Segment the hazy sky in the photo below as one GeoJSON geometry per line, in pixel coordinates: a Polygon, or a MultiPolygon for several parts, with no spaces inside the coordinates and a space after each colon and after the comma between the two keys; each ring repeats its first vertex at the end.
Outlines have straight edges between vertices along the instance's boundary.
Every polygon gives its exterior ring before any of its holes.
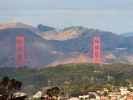
{"type": "Polygon", "coordinates": [[[107,31],[111,31],[116,33],[120,33],[133,31],[133,0],[0,0],[0,23],[16,22],[21,22],[36,26],[37,25],[41,23],[45,25],[47,25],[58,28],[62,28],[70,26],[84,26],[88,28],[96,28],[107,31]]]}

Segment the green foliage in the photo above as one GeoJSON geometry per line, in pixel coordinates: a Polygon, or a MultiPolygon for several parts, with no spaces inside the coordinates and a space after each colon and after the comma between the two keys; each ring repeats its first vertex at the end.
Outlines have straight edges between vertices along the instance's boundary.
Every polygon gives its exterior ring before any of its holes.
{"type": "Polygon", "coordinates": [[[14,100],[12,99],[16,98],[14,94],[15,93],[21,90],[22,83],[19,81],[14,79],[10,79],[6,76],[4,77],[3,78],[0,83],[0,93],[2,94],[2,98],[0,99],[5,100],[14,100]]]}
{"type": "Polygon", "coordinates": [[[109,93],[105,91],[103,94],[103,96],[107,96],[108,94],[109,93]]]}
{"type": "Polygon", "coordinates": [[[50,89],[47,89],[46,94],[47,94],[49,98],[53,98],[54,96],[57,97],[58,97],[59,93],[60,93],[60,89],[58,87],[54,87],[50,89]]]}
{"type": "Polygon", "coordinates": [[[126,79],[127,80],[130,82],[131,85],[133,82],[133,65],[121,64],[102,65],[92,64],[68,64],[66,65],[59,65],[55,67],[51,67],[42,69],[31,69],[26,67],[22,68],[5,68],[7,67],[0,68],[0,79],[4,76],[9,76],[12,78],[14,78],[23,82],[24,83],[22,89],[23,91],[28,93],[29,95],[34,94],[39,90],[44,91],[44,88],[47,87],[59,87],[61,91],[62,92],[67,96],[76,96],[87,93],[89,91],[95,91],[101,88],[102,86],[107,85],[111,88],[112,86],[127,85],[126,79]]]}
{"type": "Polygon", "coordinates": [[[89,97],[89,99],[95,99],[96,98],[94,94],[90,94],[89,97]]]}

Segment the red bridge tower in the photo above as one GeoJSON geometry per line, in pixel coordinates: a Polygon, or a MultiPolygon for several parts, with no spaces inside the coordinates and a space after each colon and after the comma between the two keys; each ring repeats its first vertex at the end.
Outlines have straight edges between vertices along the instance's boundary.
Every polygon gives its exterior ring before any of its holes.
{"type": "Polygon", "coordinates": [[[100,37],[94,37],[93,40],[93,63],[97,63],[100,64],[101,62],[101,42],[99,41],[101,41],[100,37]]]}
{"type": "Polygon", "coordinates": [[[22,66],[24,66],[24,60],[25,62],[24,53],[24,35],[22,34],[17,36],[16,37],[16,65],[17,67],[22,66]]]}

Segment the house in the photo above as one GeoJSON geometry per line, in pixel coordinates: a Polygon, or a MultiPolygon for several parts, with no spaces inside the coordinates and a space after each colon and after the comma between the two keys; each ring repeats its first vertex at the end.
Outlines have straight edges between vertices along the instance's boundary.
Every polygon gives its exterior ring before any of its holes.
{"type": "Polygon", "coordinates": [[[113,96],[111,96],[111,100],[117,100],[117,96],[115,95],[113,96]]]}
{"type": "Polygon", "coordinates": [[[109,90],[110,89],[105,88],[104,87],[102,91],[105,92],[107,92],[108,94],[109,90]]]}
{"type": "Polygon", "coordinates": [[[98,95],[94,95],[96,96],[96,100],[100,100],[100,96],[98,95]]]}
{"type": "Polygon", "coordinates": [[[33,94],[33,98],[40,98],[42,94],[41,90],[40,92],[39,90],[34,96],[33,94]]]}
{"type": "Polygon", "coordinates": [[[79,96],[79,100],[80,99],[84,98],[83,99],[89,98],[89,95],[82,95],[84,96],[79,96]]]}
{"type": "Polygon", "coordinates": [[[105,97],[103,96],[101,96],[100,100],[105,100],[105,97]]]}
{"type": "Polygon", "coordinates": [[[126,95],[130,93],[131,92],[127,90],[127,87],[121,87],[119,88],[121,95],[126,95]]]}
{"type": "MultiPolygon", "coordinates": [[[[60,97],[54,96],[52,98],[47,95],[43,95],[45,96],[41,96],[39,100],[61,100],[63,98],[59,96],[60,97]]],[[[65,98],[65,100],[66,100],[66,99],[65,98]]],[[[68,99],[67,98],[67,100],[68,100],[68,99]]]]}
{"type": "Polygon", "coordinates": [[[132,95],[128,95],[126,99],[127,100],[133,100],[133,96],[132,95]]]}

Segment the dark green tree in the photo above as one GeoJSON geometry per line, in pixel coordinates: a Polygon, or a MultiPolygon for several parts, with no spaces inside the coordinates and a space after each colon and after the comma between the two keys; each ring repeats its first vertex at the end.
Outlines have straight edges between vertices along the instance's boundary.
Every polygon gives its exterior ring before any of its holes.
{"type": "Polygon", "coordinates": [[[96,96],[94,94],[90,94],[89,97],[89,99],[96,99],[96,96]]]}
{"type": "MultiPolygon", "coordinates": [[[[19,81],[14,79],[10,79],[6,76],[4,77],[3,78],[0,83],[0,92],[2,96],[0,100],[17,100],[14,94],[19,91],[21,90],[22,82],[19,81]]],[[[18,99],[21,100],[25,100],[23,99],[18,99]]]]}
{"type": "Polygon", "coordinates": [[[58,87],[54,87],[52,88],[47,90],[46,93],[51,100],[54,100],[52,98],[55,96],[57,98],[60,92],[60,89],[58,87]]]}

